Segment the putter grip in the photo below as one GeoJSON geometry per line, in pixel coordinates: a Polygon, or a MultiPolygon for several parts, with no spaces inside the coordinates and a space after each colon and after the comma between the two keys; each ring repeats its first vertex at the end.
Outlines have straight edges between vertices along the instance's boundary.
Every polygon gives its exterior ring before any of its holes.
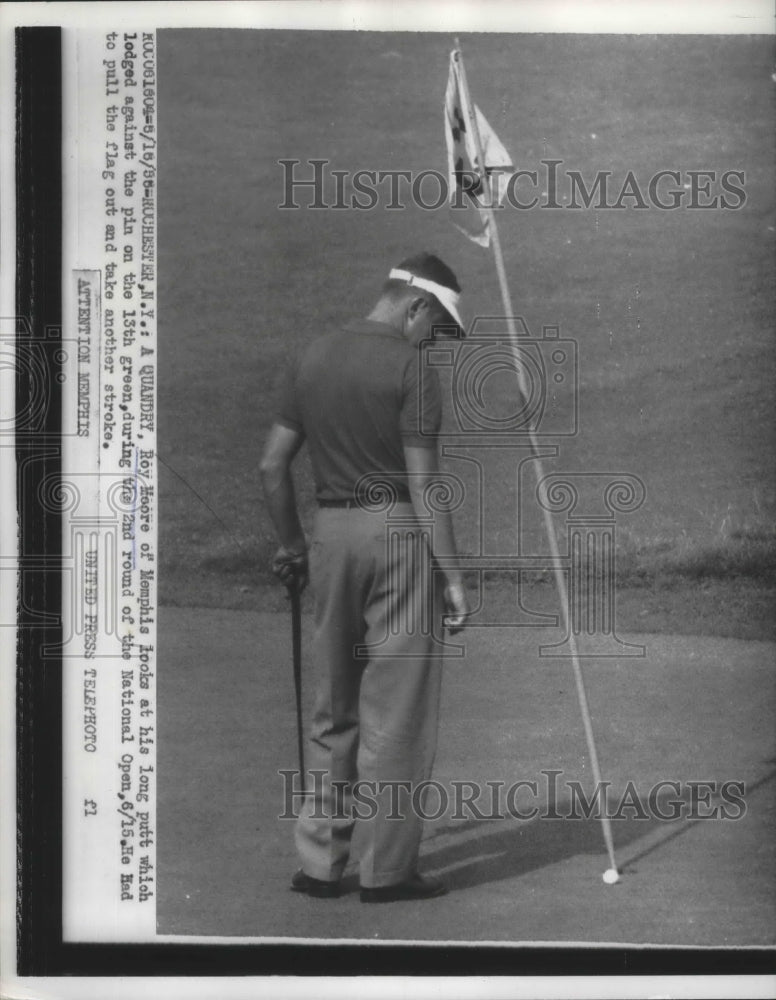
{"type": "Polygon", "coordinates": [[[304,761],[301,675],[301,603],[300,594],[295,586],[289,589],[291,606],[292,628],[292,652],[296,710],[297,736],[297,743],[300,778],[303,787],[304,785],[305,766],[304,761]]]}

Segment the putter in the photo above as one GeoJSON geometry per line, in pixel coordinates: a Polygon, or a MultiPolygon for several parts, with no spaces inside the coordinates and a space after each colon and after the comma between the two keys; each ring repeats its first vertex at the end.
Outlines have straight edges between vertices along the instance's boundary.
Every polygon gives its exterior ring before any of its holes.
{"type": "Polygon", "coordinates": [[[301,783],[304,791],[305,777],[302,707],[301,674],[301,607],[300,592],[295,578],[288,589],[291,605],[292,635],[292,652],[294,681],[296,704],[297,738],[299,769],[301,783]]]}

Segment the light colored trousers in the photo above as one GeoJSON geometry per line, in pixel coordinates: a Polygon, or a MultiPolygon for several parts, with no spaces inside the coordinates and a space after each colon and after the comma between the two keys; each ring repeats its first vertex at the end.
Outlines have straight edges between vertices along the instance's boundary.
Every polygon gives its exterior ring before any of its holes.
{"type": "Polygon", "coordinates": [[[438,640],[442,621],[441,584],[432,594],[429,545],[408,504],[397,504],[388,523],[385,515],[357,509],[319,508],[310,553],[311,582],[315,600],[315,639],[316,699],[309,740],[308,786],[316,790],[305,798],[295,829],[296,845],[306,874],[322,880],[338,880],[347,864],[355,822],[353,806],[359,813],[360,882],[365,888],[397,884],[416,873],[423,820],[412,807],[412,792],[430,776],[436,749],[442,659],[438,640]],[[325,773],[314,780],[309,774],[317,769],[325,773]]]}

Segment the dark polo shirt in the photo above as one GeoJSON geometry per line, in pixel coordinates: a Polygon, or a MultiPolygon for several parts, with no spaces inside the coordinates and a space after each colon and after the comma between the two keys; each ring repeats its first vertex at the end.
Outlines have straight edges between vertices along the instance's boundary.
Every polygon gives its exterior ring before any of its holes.
{"type": "Polygon", "coordinates": [[[442,412],[438,374],[421,363],[421,354],[393,327],[367,319],[348,324],[343,330],[318,338],[309,346],[287,379],[277,417],[279,423],[303,433],[308,441],[318,500],[354,500],[354,487],[366,474],[379,473],[394,485],[400,500],[409,500],[403,446],[436,447],[442,412]]]}

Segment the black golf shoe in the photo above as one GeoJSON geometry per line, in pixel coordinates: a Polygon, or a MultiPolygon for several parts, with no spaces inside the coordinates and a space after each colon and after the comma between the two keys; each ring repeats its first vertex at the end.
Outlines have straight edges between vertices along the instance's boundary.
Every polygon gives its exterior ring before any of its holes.
{"type": "Polygon", "coordinates": [[[292,877],[290,889],[295,892],[303,893],[315,898],[337,898],[340,894],[340,882],[319,880],[307,875],[301,868],[292,877]]]}
{"type": "Polygon", "coordinates": [[[360,898],[362,903],[383,903],[399,901],[409,901],[436,898],[446,894],[448,890],[444,883],[432,876],[424,876],[417,874],[410,879],[399,884],[382,887],[367,888],[362,887],[360,891],[360,898]]]}

